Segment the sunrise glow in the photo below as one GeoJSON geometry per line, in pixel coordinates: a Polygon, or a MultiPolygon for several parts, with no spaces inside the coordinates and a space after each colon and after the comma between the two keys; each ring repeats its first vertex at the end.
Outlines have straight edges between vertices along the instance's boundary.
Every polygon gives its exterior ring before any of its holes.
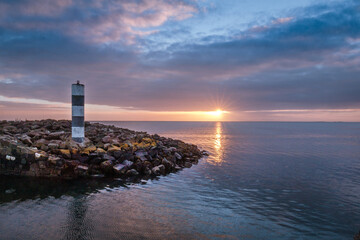
{"type": "Polygon", "coordinates": [[[39,119],[43,118],[70,119],[70,85],[79,79],[85,86],[86,120],[137,121],[359,121],[360,109],[358,89],[360,53],[357,49],[360,45],[358,0],[338,5],[334,2],[323,1],[324,7],[318,8],[308,0],[290,1],[231,1],[227,5],[222,1],[172,1],[154,0],[132,1],[94,1],[98,4],[84,4],[80,1],[58,1],[38,0],[34,1],[5,1],[0,3],[2,35],[0,61],[3,65],[0,74],[0,119],[39,119]],[[257,12],[263,12],[264,16],[259,21],[257,12]],[[340,37],[334,38],[334,31],[340,37]],[[319,22],[324,24],[319,28],[319,22]]]}
{"type": "Polygon", "coordinates": [[[360,239],[360,4],[360,0],[71,0],[0,0],[0,239],[115,239],[211,239],[215,238],[238,239],[360,239]]]}
{"type": "Polygon", "coordinates": [[[219,117],[219,118],[223,116],[223,114],[228,113],[229,113],[228,111],[224,111],[220,109],[216,109],[218,110],[207,112],[206,113],[208,114],[215,117],[219,117]]]}

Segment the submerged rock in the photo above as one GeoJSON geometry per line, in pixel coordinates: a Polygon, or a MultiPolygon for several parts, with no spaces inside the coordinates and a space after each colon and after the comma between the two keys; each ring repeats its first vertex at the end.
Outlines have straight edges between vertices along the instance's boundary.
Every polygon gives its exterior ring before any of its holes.
{"type": "Polygon", "coordinates": [[[86,123],[85,128],[86,137],[84,143],[77,143],[71,139],[71,121],[40,120],[42,121],[0,121],[0,174],[45,177],[76,178],[80,177],[113,176],[124,178],[137,178],[164,175],[171,172],[175,172],[185,167],[190,167],[208,152],[202,152],[194,145],[185,143],[181,141],[149,134],[97,123],[86,123]]]}

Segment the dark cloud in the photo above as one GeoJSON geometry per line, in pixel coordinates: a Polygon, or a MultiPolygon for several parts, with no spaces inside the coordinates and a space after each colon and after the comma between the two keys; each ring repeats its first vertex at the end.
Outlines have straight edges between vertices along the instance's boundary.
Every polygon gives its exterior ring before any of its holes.
{"type": "MultiPolygon", "coordinates": [[[[2,3],[0,12],[11,11],[2,16],[0,26],[0,95],[11,97],[36,98],[62,102],[69,102],[69,84],[79,79],[86,84],[88,103],[105,104],[151,110],[212,110],[219,101],[223,101],[233,110],[291,109],[316,108],[359,108],[360,74],[360,18],[359,3],[355,1],[345,1],[340,4],[319,5],[291,11],[290,17],[282,19],[272,19],[264,26],[252,26],[244,31],[233,32],[226,36],[208,36],[195,43],[190,39],[184,43],[171,44],[166,50],[150,50],[142,51],[142,47],[157,44],[144,37],[130,44],[122,41],[113,43],[126,31],[127,36],[134,35],[124,24],[120,24],[121,33],[113,33],[116,13],[120,15],[131,25],[135,23],[139,26],[155,26],[164,22],[162,15],[143,16],[131,7],[140,5],[123,5],[131,1],[121,1],[117,12],[108,12],[104,1],[91,1],[94,8],[84,7],[81,0],[74,6],[72,1],[55,1],[59,5],[56,9],[50,4],[41,9],[36,8],[30,9],[25,8],[27,1],[17,1],[13,3],[2,3]],[[99,3],[102,10],[96,10],[95,5],[99,3]],[[137,13],[132,17],[127,13],[137,13]]],[[[144,4],[144,9],[152,9],[153,3],[162,2],[163,9],[167,9],[173,14],[164,19],[185,17],[172,6],[184,6],[185,12],[192,14],[195,8],[190,4],[180,1],[148,1],[139,1],[144,4]]],[[[175,28],[174,34],[189,34],[188,30],[175,28]]],[[[163,38],[172,37],[172,32],[159,32],[163,38]]]]}

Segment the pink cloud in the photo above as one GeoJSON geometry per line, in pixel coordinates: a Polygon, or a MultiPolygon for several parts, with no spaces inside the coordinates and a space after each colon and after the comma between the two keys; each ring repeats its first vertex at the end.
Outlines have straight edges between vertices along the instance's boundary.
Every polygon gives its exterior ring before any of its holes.
{"type": "Polygon", "coordinates": [[[293,17],[286,17],[282,18],[278,18],[272,21],[272,24],[283,24],[288,22],[294,19],[293,17]]]}
{"type": "Polygon", "coordinates": [[[74,0],[39,0],[17,4],[11,4],[0,3],[0,12],[3,18],[10,17],[10,21],[0,21],[0,25],[8,28],[23,29],[51,29],[60,30],[69,35],[77,37],[90,42],[99,43],[108,43],[121,42],[129,44],[134,43],[136,38],[148,35],[157,31],[152,28],[158,27],[171,20],[178,21],[186,19],[193,16],[198,10],[194,5],[188,4],[180,0],[173,1],[161,0],[121,1],[108,1],[100,0],[90,1],[86,4],[74,0]],[[65,18],[59,14],[65,13],[67,8],[77,9],[83,13],[82,17],[65,18]],[[38,20],[39,16],[46,17],[50,21],[38,20]],[[27,16],[34,17],[23,20],[18,16],[27,16]]]}
{"type": "Polygon", "coordinates": [[[140,2],[136,2],[130,1],[122,3],[118,3],[109,8],[110,13],[99,21],[94,23],[91,30],[88,35],[93,41],[101,43],[117,42],[123,39],[127,43],[133,43],[135,38],[148,35],[157,31],[155,30],[150,30],[146,28],[158,27],[170,20],[182,20],[191,17],[198,10],[193,6],[179,1],[171,2],[160,0],[144,0],[140,2]],[[122,12],[114,11],[111,9],[122,9],[122,12]]]}

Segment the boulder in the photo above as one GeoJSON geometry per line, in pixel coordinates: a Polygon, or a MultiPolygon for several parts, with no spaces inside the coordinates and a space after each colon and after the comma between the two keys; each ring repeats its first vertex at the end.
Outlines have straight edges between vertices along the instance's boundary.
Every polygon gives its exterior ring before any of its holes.
{"type": "Polygon", "coordinates": [[[121,148],[115,145],[110,145],[107,150],[108,152],[119,151],[121,150],[121,148]]]}
{"type": "Polygon", "coordinates": [[[97,148],[96,151],[96,153],[99,155],[104,154],[107,152],[105,150],[101,148],[97,148]]]}
{"type": "Polygon", "coordinates": [[[45,161],[39,161],[38,164],[39,168],[42,169],[46,169],[47,167],[47,165],[45,161]]]}
{"type": "Polygon", "coordinates": [[[121,163],[128,167],[132,166],[133,164],[134,163],[128,160],[125,160],[121,163]]]}
{"type": "Polygon", "coordinates": [[[104,160],[115,161],[115,158],[107,154],[105,154],[100,157],[104,160]]]}
{"type": "Polygon", "coordinates": [[[69,149],[71,154],[74,155],[79,154],[79,150],[76,148],[71,148],[69,149]]]}
{"type": "Polygon", "coordinates": [[[41,150],[46,152],[46,150],[47,152],[49,148],[48,145],[42,145],[40,148],[41,150]]]}
{"type": "MultiPolygon", "coordinates": [[[[56,165],[61,165],[61,163],[59,163],[63,160],[59,157],[54,155],[50,155],[48,158],[48,160],[51,164],[56,165]]],[[[40,160],[39,162],[41,162],[40,160]]]]}
{"type": "Polygon", "coordinates": [[[106,143],[106,145],[105,143],[103,148],[106,150],[112,145],[110,143],[106,143]]]}
{"type": "Polygon", "coordinates": [[[128,150],[130,148],[129,144],[125,143],[121,144],[120,143],[120,148],[123,150],[128,150]]]}
{"type": "Polygon", "coordinates": [[[114,150],[113,155],[116,159],[120,159],[123,155],[123,151],[119,150],[120,151],[115,151],[114,150]]]}
{"type": "Polygon", "coordinates": [[[61,141],[59,145],[59,148],[62,149],[66,149],[67,147],[66,143],[67,142],[61,141]]]}
{"type": "Polygon", "coordinates": [[[90,155],[89,154],[96,151],[97,150],[96,146],[92,145],[88,147],[81,151],[81,155],[82,154],[90,155]]]}
{"type": "Polygon", "coordinates": [[[16,147],[18,143],[18,141],[14,137],[7,135],[3,135],[1,136],[0,137],[0,146],[12,148],[10,147],[16,147]]]}
{"type": "Polygon", "coordinates": [[[42,151],[34,153],[35,161],[44,161],[48,159],[48,154],[46,152],[42,151]]]}
{"type": "Polygon", "coordinates": [[[146,168],[151,169],[153,167],[151,162],[150,161],[147,161],[143,162],[143,169],[146,168]]]}
{"type": "Polygon", "coordinates": [[[132,142],[131,142],[128,140],[127,140],[123,143],[123,147],[127,149],[130,148],[134,147],[133,146],[132,142]]]}
{"type": "Polygon", "coordinates": [[[119,147],[120,143],[118,139],[112,139],[111,143],[114,145],[118,145],[119,147]]]}
{"type": "Polygon", "coordinates": [[[6,155],[5,159],[9,161],[15,161],[16,159],[16,157],[15,156],[7,155],[6,155]]]}
{"type": "Polygon", "coordinates": [[[42,139],[37,140],[34,144],[35,147],[40,148],[44,145],[46,145],[46,147],[49,142],[48,140],[42,138],[42,139]]]}
{"type": "Polygon", "coordinates": [[[110,136],[106,136],[102,138],[102,142],[105,143],[109,143],[113,140],[112,139],[110,136]]]}
{"type": "Polygon", "coordinates": [[[151,170],[154,175],[158,176],[164,174],[165,174],[165,167],[164,165],[161,165],[157,166],[153,168],[151,169],[153,170],[151,170]]]}
{"type": "Polygon", "coordinates": [[[178,150],[174,147],[168,147],[170,148],[165,148],[164,151],[166,153],[171,153],[176,151],[178,150]]]}
{"type": "MultiPolygon", "coordinates": [[[[42,134],[37,131],[31,131],[27,133],[28,136],[32,138],[39,138],[41,135],[42,134]]],[[[30,128],[37,129],[32,127],[35,127],[33,126],[30,128]]]]}
{"type": "Polygon", "coordinates": [[[104,143],[103,143],[99,141],[95,144],[97,148],[104,148],[104,143]]]}
{"type": "Polygon", "coordinates": [[[152,161],[153,166],[157,166],[161,164],[162,162],[160,159],[156,158],[156,159],[152,161]]]}
{"type": "Polygon", "coordinates": [[[50,150],[58,149],[59,148],[59,144],[57,143],[50,143],[47,145],[50,150]]]}
{"type": "Polygon", "coordinates": [[[59,152],[63,157],[67,159],[71,159],[71,154],[69,150],[67,149],[60,149],[59,152]]]}
{"type": "Polygon", "coordinates": [[[121,175],[119,174],[124,174],[126,172],[127,166],[123,164],[117,164],[113,166],[113,169],[116,174],[121,175]]]}
{"type": "Polygon", "coordinates": [[[137,149],[142,149],[150,147],[150,144],[149,143],[141,142],[137,144],[135,144],[135,145],[137,149]]]}
{"type": "Polygon", "coordinates": [[[107,151],[108,153],[116,158],[120,158],[122,154],[121,148],[117,146],[112,145],[108,147],[107,151]]]}
{"type": "Polygon", "coordinates": [[[25,144],[29,146],[30,146],[34,143],[30,140],[32,139],[27,135],[22,135],[19,139],[25,144]]]}
{"type": "Polygon", "coordinates": [[[86,137],[85,137],[83,142],[81,143],[76,142],[73,140],[72,139],[70,135],[66,140],[65,143],[66,141],[66,148],[71,149],[75,148],[77,149],[81,149],[86,148],[92,145],[93,145],[91,140],[86,137]]]}
{"type": "Polygon", "coordinates": [[[190,162],[185,162],[184,167],[186,168],[190,168],[192,165],[192,163],[190,162]]]}
{"type": "Polygon", "coordinates": [[[147,167],[143,169],[143,174],[146,176],[150,176],[152,173],[152,171],[148,168],[147,167]]]}
{"type": "Polygon", "coordinates": [[[149,160],[145,157],[149,154],[145,151],[143,150],[139,150],[135,152],[136,157],[143,161],[149,160]]]}
{"type": "Polygon", "coordinates": [[[162,165],[164,165],[167,171],[171,171],[174,167],[174,164],[166,159],[167,158],[163,158],[162,161],[162,165]]]}
{"type": "Polygon", "coordinates": [[[175,155],[176,159],[181,160],[182,158],[182,156],[177,152],[175,152],[174,157],[175,155]]]}
{"type": "Polygon", "coordinates": [[[89,170],[88,166],[84,165],[77,165],[74,170],[75,174],[77,174],[79,176],[83,176],[83,177],[88,175],[88,170],[89,170]]]}
{"type": "Polygon", "coordinates": [[[137,171],[141,172],[143,168],[143,161],[139,159],[137,159],[134,163],[133,169],[134,167],[137,171]]]}
{"type": "Polygon", "coordinates": [[[3,132],[5,132],[7,134],[14,134],[18,133],[18,128],[14,126],[6,126],[3,128],[3,132]]]}
{"type": "Polygon", "coordinates": [[[127,171],[126,174],[128,176],[135,176],[139,175],[138,171],[134,169],[131,169],[127,171]]]}
{"type": "Polygon", "coordinates": [[[49,134],[48,133],[47,139],[50,140],[59,140],[62,138],[60,137],[64,135],[64,131],[60,131],[58,132],[53,132],[49,134]]]}
{"type": "Polygon", "coordinates": [[[207,150],[203,150],[202,149],[201,154],[205,156],[209,156],[209,152],[205,151],[207,150]]]}
{"type": "Polygon", "coordinates": [[[28,147],[18,146],[18,148],[20,151],[20,157],[22,161],[22,163],[24,166],[23,161],[26,160],[28,162],[34,162],[35,160],[35,154],[38,150],[35,148],[28,147]]]}
{"type": "Polygon", "coordinates": [[[36,176],[40,176],[40,169],[38,164],[36,163],[32,163],[31,165],[30,163],[30,167],[29,170],[24,172],[25,174],[25,176],[30,176],[34,177],[36,176]]]}
{"type": "Polygon", "coordinates": [[[100,165],[101,170],[102,170],[106,173],[111,173],[111,171],[113,167],[113,161],[109,160],[105,160],[107,161],[103,161],[100,165]]]}

